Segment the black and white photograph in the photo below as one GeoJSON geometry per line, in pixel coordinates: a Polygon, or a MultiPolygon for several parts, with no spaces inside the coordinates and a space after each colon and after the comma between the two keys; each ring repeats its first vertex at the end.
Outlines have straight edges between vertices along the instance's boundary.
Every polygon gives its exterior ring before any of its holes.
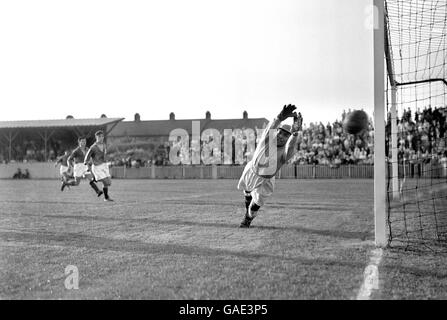
{"type": "Polygon", "coordinates": [[[127,300],[162,301],[166,313],[177,319],[235,318],[241,315],[263,320],[278,314],[278,302],[322,300],[447,300],[447,2],[443,0],[129,0],[25,0],[0,2],[0,300],[127,300]]]}

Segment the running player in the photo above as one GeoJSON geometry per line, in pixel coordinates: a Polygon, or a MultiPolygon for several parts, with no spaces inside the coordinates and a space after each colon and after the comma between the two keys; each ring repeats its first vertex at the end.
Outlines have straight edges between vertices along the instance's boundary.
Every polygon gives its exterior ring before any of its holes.
{"type": "Polygon", "coordinates": [[[297,150],[298,140],[298,133],[302,127],[302,117],[300,113],[296,114],[294,105],[290,105],[285,106],[279,115],[271,121],[263,133],[256,148],[252,159],[246,166],[238,184],[238,189],[244,191],[246,212],[240,228],[249,228],[252,221],[257,215],[261,206],[264,205],[265,199],[272,195],[274,190],[275,176],[282,166],[289,161],[297,150]],[[292,126],[281,123],[289,117],[293,117],[294,121],[292,126]]]}
{"type": "Polygon", "coordinates": [[[104,201],[113,201],[108,194],[108,189],[111,185],[111,176],[109,172],[109,168],[106,162],[106,146],[104,142],[104,133],[100,130],[95,133],[96,142],[90,147],[85,156],[84,161],[84,165],[87,165],[91,158],[93,163],[91,170],[94,176],[96,181],[104,183],[103,184],[104,201]]]}
{"type": "Polygon", "coordinates": [[[94,180],[94,178],[87,165],[84,164],[84,160],[88,149],[86,147],[86,137],[78,137],[78,147],[72,151],[71,155],[67,158],[67,163],[71,165],[73,162],[73,173],[74,179],[66,181],[62,189],[66,186],[78,186],[82,178],[86,178],[90,181],[89,183],[96,193],[99,198],[104,192],[99,190],[94,180]]]}
{"type": "Polygon", "coordinates": [[[60,162],[60,174],[62,182],[61,189],[61,191],[63,191],[66,185],[66,183],[70,178],[71,177],[70,166],[67,160],[68,160],[69,154],[70,156],[69,150],[65,150],[64,154],[56,159],[55,168],[60,162]]]}

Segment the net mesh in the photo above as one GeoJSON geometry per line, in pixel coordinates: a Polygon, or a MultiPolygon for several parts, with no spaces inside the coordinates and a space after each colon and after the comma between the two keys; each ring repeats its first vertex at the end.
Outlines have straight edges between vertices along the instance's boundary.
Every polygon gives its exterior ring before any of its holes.
{"type": "Polygon", "coordinates": [[[447,46],[446,38],[447,30],[447,2],[443,0],[385,0],[385,6],[387,81],[387,105],[388,117],[386,129],[386,151],[388,163],[387,182],[389,245],[394,246],[403,246],[407,248],[427,248],[444,251],[447,247],[447,154],[446,150],[447,140],[446,126],[447,110],[447,74],[446,70],[447,46]]]}

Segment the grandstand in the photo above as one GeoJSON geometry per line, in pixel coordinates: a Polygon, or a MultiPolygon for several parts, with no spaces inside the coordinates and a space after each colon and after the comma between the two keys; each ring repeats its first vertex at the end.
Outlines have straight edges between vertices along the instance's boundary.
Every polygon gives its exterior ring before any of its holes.
{"type": "Polygon", "coordinates": [[[77,137],[84,136],[91,140],[95,131],[101,129],[108,133],[124,118],[108,118],[104,117],[96,119],[75,119],[69,116],[65,119],[53,120],[8,121],[0,121],[0,162],[23,161],[44,161],[53,160],[67,148],[71,148],[76,145],[77,137]]]}

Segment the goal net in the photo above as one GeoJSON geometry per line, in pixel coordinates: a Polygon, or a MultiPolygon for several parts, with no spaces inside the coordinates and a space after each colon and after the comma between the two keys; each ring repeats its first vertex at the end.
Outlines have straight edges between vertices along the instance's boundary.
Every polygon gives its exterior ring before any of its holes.
{"type": "Polygon", "coordinates": [[[387,220],[389,245],[413,249],[427,248],[444,251],[447,247],[447,95],[447,72],[446,68],[447,52],[447,2],[443,0],[385,0],[385,59],[387,74],[386,97],[387,118],[385,130],[386,143],[385,152],[387,163],[387,220]]]}

